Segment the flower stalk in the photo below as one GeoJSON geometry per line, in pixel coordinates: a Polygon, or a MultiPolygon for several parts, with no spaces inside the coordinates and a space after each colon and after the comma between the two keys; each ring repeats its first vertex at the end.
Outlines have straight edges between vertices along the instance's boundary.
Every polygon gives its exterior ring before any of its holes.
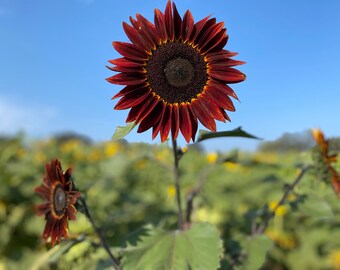
{"type": "Polygon", "coordinates": [[[96,225],[91,215],[87,206],[86,201],[83,197],[78,198],[81,202],[83,207],[83,211],[85,215],[88,219],[93,227],[96,233],[100,239],[102,245],[105,250],[108,254],[110,258],[112,261],[113,268],[116,270],[121,270],[120,266],[119,265],[119,261],[112,253],[106,240],[101,231],[96,225]]]}
{"type": "Polygon", "coordinates": [[[176,195],[178,211],[178,227],[181,231],[183,228],[183,213],[181,203],[181,196],[179,180],[179,158],[177,148],[177,143],[176,139],[172,139],[172,144],[174,159],[174,182],[176,191],[176,195]]]}

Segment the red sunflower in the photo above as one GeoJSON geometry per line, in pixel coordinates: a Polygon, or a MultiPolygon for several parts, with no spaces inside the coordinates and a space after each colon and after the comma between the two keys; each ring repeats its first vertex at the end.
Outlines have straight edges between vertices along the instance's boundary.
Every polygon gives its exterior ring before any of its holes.
{"type": "Polygon", "coordinates": [[[35,190],[45,201],[41,204],[37,206],[37,215],[45,215],[46,223],[42,238],[46,241],[50,235],[51,237],[51,243],[53,246],[55,242],[60,242],[62,237],[67,238],[68,232],[68,220],[75,220],[77,211],[74,205],[76,204],[77,199],[80,195],[80,193],[74,190],[71,178],[71,169],[67,169],[65,173],[63,173],[61,165],[58,160],[53,160],[50,165],[48,162],[46,165],[46,173],[43,179],[43,184],[35,189],[35,190]]]}
{"type": "Polygon", "coordinates": [[[235,111],[231,97],[237,99],[236,93],[226,84],[238,83],[246,79],[246,75],[231,67],[245,63],[231,59],[236,53],[223,49],[229,39],[223,22],[216,23],[216,19],[209,16],[195,23],[191,11],[187,10],[182,19],[177,10],[176,5],[169,0],[164,13],[155,8],[154,25],[140,14],[136,14],[136,19],[130,18],[131,26],[123,21],[123,29],[132,43],[118,42],[113,42],[113,47],[124,57],[108,61],[115,66],[108,68],[119,73],[107,79],[110,83],[122,85],[126,85],[113,99],[121,97],[114,109],[131,109],[125,122],[134,122],[139,125],[138,130],[139,134],[153,127],[152,136],[153,140],[159,133],[162,142],[166,140],[171,130],[172,139],[176,139],[180,130],[186,141],[194,140],[197,131],[198,121],[211,131],[216,131],[216,125],[215,120],[223,121],[230,120],[225,110],[230,111],[235,111]]]}

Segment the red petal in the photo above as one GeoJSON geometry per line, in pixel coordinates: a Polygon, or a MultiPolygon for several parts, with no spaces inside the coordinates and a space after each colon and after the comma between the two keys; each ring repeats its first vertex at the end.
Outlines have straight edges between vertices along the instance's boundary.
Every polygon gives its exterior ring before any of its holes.
{"type": "Polygon", "coordinates": [[[198,127],[198,123],[197,118],[192,111],[191,105],[190,108],[188,105],[188,110],[190,115],[190,119],[191,123],[192,131],[191,131],[193,143],[195,141],[195,137],[198,127]]]}
{"type": "Polygon", "coordinates": [[[160,10],[156,9],[155,8],[155,12],[154,19],[156,28],[160,37],[161,41],[165,42],[168,38],[165,24],[165,20],[164,15],[160,10]]]}
{"type": "Polygon", "coordinates": [[[152,41],[153,47],[153,49],[156,49],[156,45],[160,43],[160,38],[154,25],[149,21],[141,15],[137,13],[136,16],[137,20],[141,23],[145,32],[152,41]]]}
{"type": "Polygon", "coordinates": [[[205,91],[206,95],[207,95],[220,107],[229,111],[235,111],[235,108],[232,101],[226,94],[219,90],[210,86],[208,86],[205,91]]]}
{"type": "MultiPolygon", "coordinates": [[[[226,29],[223,29],[213,37],[207,44],[202,47],[201,52],[201,53],[205,53],[204,54],[217,51],[216,47],[217,48],[218,46],[218,49],[223,42],[224,42],[226,37],[227,37],[226,33],[226,29]]],[[[222,49],[217,50],[219,51],[222,49]]]]}
{"type": "Polygon", "coordinates": [[[150,49],[151,49],[145,42],[143,39],[139,34],[137,30],[125,22],[123,22],[123,28],[126,34],[132,43],[143,51],[150,53],[150,49]]]}
{"type": "Polygon", "coordinates": [[[179,111],[179,107],[177,103],[172,105],[172,109],[171,126],[171,131],[172,137],[174,140],[177,139],[179,130],[180,122],[179,111]]]}
{"type": "Polygon", "coordinates": [[[120,73],[106,79],[109,82],[113,84],[124,85],[135,85],[140,84],[146,81],[146,78],[143,76],[139,74],[124,73],[120,73]]]}
{"type": "Polygon", "coordinates": [[[165,11],[165,23],[167,31],[168,36],[171,41],[175,40],[174,39],[174,29],[173,12],[171,2],[170,0],[167,3],[165,11]]]}
{"type": "Polygon", "coordinates": [[[237,70],[232,68],[228,68],[228,67],[223,70],[217,70],[213,68],[215,67],[210,67],[208,70],[209,75],[214,78],[220,80],[221,80],[227,83],[236,83],[244,81],[246,77],[243,73],[237,70]]]}
{"type": "Polygon", "coordinates": [[[191,12],[188,9],[184,15],[182,26],[182,36],[183,42],[186,42],[190,37],[194,28],[194,19],[191,12]]]}
{"type": "Polygon", "coordinates": [[[241,65],[245,64],[247,62],[231,59],[232,58],[229,58],[225,59],[217,61],[210,61],[208,65],[214,69],[218,70],[222,70],[226,67],[230,67],[234,66],[241,65]]]}
{"type": "Polygon", "coordinates": [[[142,73],[142,74],[146,73],[145,68],[144,70],[143,66],[135,67],[129,67],[117,66],[113,67],[107,66],[106,67],[113,71],[118,72],[136,73],[142,73]]]}
{"type": "Polygon", "coordinates": [[[148,58],[148,56],[146,52],[143,52],[138,49],[135,45],[129,43],[123,42],[113,42],[112,44],[115,49],[122,55],[127,58],[130,59],[143,62],[147,60],[148,58]]]}
{"type": "Polygon", "coordinates": [[[54,226],[54,222],[53,218],[48,217],[42,236],[43,239],[46,240],[47,240],[50,235],[52,230],[54,226]]]}
{"type": "Polygon", "coordinates": [[[132,107],[128,114],[126,121],[127,123],[132,122],[136,120],[138,113],[139,115],[140,110],[144,104],[142,103],[141,103],[137,105],[133,107],[132,107]]]}
{"type": "Polygon", "coordinates": [[[230,36],[226,35],[219,41],[218,42],[216,46],[215,46],[213,50],[210,51],[218,51],[222,50],[227,43],[228,41],[229,37],[230,36]]]}
{"type": "Polygon", "coordinates": [[[216,130],[216,124],[214,120],[211,115],[202,104],[199,99],[193,99],[191,103],[191,107],[194,113],[202,124],[207,128],[210,130],[215,132],[216,130]]]}
{"type": "Polygon", "coordinates": [[[131,60],[124,58],[120,58],[116,59],[107,61],[110,62],[110,63],[118,66],[127,67],[137,67],[144,66],[144,65],[138,62],[134,62],[131,60]]]}
{"type": "Polygon", "coordinates": [[[140,122],[137,132],[140,133],[145,131],[156,125],[157,121],[158,122],[162,115],[161,113],[163,109],[164,102],[163,101],[159,101],[161,102],[158,102],[152,111],[140,122]]]}
{"type": "Polygon", "coordinates": [[[213,24],[216,23],[216,19],[214,18],[210,19],[209,20],[210,16],[208,16],[206,17],[195,24],[195,29],[194,34],[192,38],[190,38],[190,41],[192,41],[196,44],[200,37],[204,34],[205,30],[213,24]]]}
{"type": "Polygon", "coordinates": [[[170,105],[166,106],[166,109],[163,115],[164,116],[161,122],[160,132],[161,142],[164,142],[168,137],[169,131],[170,133],[171,126],[172,110],[172,106],[168,106],[170,105]]]}
{"type": "Polygon", "coordinates": [[[146,100],[141,108],[139,113],[138,114],[136,119],[136,123],[138,123],[144,119],[154,108],[158,103],[159,101],[159,99],[154,96],[153,96],[149,98],[151,99],[146,100]]]}
{"type": "Polygon", "coordinates": [[[219,106],[208,96],[204,93],[200,95],[200,101],[204,108],[205,108],[207,112],[209,112],[211,116],[215,119],[220,121],[225,122],[225,118],[223,114],[222,114],[219,106]]]}
{"type": "Polygon", "coordinates": [[[137,85],[129,85],[125,87],[119,92],[114,96],[113,95],[112,100],[119,97],[129,94],[135,91],[141,91],[141,89],[145,88],[149,88],[144,84],[139,86],[137,85]]]}
{"type": "Polygon", "coordinates": [[[173,15],[174,27],[174,31],[175,39],[178,40],[180,39],[181,35],[182,21],[181,16],[180,16],[176,7],[175,3],[171,3],[173,4],[173,15]]]}
{"type": "Polygon", "coordinates": [[[161,118],[159,120],[156,124],[156,125],[153,126],[152,139],[154,139],[158,134],[160,130],[162,122],[163,117],[164,119],[164,114],[166,110],[167,106],[163,101],[162,103],[162,107],[163,105],[162,112],[159,114],[161,114],[161,118]]]}
{"type": "Polygon", "coordinates": [[[199,46],[199,48],[202,48],[218,34],[219,34],[224,26],[224,24],[222,21],[221,23],[215,24],[210,26],[202,36],[198,42],[199,46]]]}
{"type": "Polygon", "coordinates": [[[212,79],[209,82],[209,87],[210,85],[212,89],[213,88],[217,89],[221,91],[227,95],[232,97],[236,99],[237,100],[239,100],[237,96],[233,90],[232,88],[227,85],[223,84],[212,79]]]}
{"type": "Polygon", "coordinates": [[[139,104],[149,97],[150,99],[150,90],[146,88],[139,92],[138,94],[134,92],[130,94],[126,95],[120,99],[114,108],[114,109],[118,110],[122,110],[130,108],[135,106],[139,104]]]}
{"type": "Polygon", "coordinates": [[[188,108],[186,104],[181,104],[180,107],[180,130],[188,144],[192,136],[192,129],[190,113],[189,114],[188,108]]]}
{"type": "Polygon", "coordinates": [[[75,207],[73,205],[69,205],[67,211],[67,213],[68,219],[72,220],[76,220],[76,215],[77,211],[75,207]]]}
{"type": "Polygon", "coordinates": [[[130,16],[129,18],[132,25],[135,29],[138,33],[139,31],[140,36],[144,39],[145,43],[147,43],[149,48],[155,49],[155,45],[153,40],[152,39],[149,35],[142,23],[143,22],[138,21],[134,19],[130,16]]]}
{"type": "Polygon", "coordinates": [[[231,52],[227,50],[219,50],[221,51],[209,53],[205,56],[208,62],[211,62],[221,60],[229,59],[229,58],[237,55],[239,53],[235,52],[231,52]]]}

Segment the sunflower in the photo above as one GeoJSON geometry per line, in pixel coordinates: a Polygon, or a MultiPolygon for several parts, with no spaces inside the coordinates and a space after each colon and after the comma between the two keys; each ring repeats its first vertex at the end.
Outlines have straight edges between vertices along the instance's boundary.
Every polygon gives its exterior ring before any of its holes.
{"type": "Polygon", "coordinates": [[[45,215],[46,223],[44,231],[42,236],[44,240],[47,240],[50,235],[51,237],[51,243],[53,246],[55,242],[60,242],[62,237],[67,238],[68,232],[68,220],[76,220],[76,211],[75,205],[80,194],[79,192],[74,190],[73,183],[71,179],[71,169],[67,169],[65,173],[63,173],[61,165],[58,160],[54,160],[46,164],[46,173],[43,179],[43,184],[35,189],[35,190],[45,201],[41,204],[37,206],[37,215],[45,215]]]}
{"type": "Polygon", "coordinates": [[[162,142],[166,140],[171,130],[172,139],[176,139],[180,130],[188,143],[191,138],[194,142],[198,125],[198,121],[211,131],[216,131],[216,125],[215,120],[223,121],[230,120],[225,110],[230,111],[235,111],[231,98],[238,99],[235,93],[227,84],[236,83],[245,80],[245,74],[231,67],[245,63],[231,59],[236,53],[223,49],[229,39],[223,22],[216,23],[216,19],[209,16],[195,23],[192,14],[188,9],[182,19],[174,3],[169,0],[164,13],[155,8],[154,25],[140,14],[136,14],[136,19],[130,18],[131,26],[123,21],[123,28],[131,43],[121,42],[113,42],[113,47],[124,57],[108,61],[115,66],[107,68],[120,73],[108,78],[107,81],[111,83],[126,86],[112,98],[121,98],[114,108],[118,110],[130,109],[126,122],[134,122],[139,125],[137,132],[141,133],[153,127],[152,140],[159,134],[162,142]]]}

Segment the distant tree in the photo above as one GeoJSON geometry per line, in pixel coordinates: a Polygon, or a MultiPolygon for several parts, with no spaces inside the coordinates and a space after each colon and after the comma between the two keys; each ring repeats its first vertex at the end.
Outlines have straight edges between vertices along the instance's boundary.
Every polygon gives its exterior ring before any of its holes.
{"type": "Polygon", "coordinates": [[[277,152],[300,151],[304,151],[309,149],[315,145],[315,142],[310,131],[308,130],[303,132],[297,133],[285,133],[280,137],[277,139],[273,141],[265,141],[261,143],[260,144],[258,148],[259,151],[264,151],[268,152],[273,151],[277,152]]]}
{"type": "Polygon", "coordinates": [[[332,151],[336,152],[340,152],[340,137],[332,137],[334,138],[330,138],[329,141],[330,141],[329,144],[329,150],[332,151]]]}
{"type": "Polygon", "coordinates": [[[84,135],[79,134],[72,132],[65,132],[54,135],[53,137],[56,141],[58,145],[59,144],[70,140],[77,140],[81,142],[86,145],[90,145],[92,144],[92,140],[88,137],[84,135]]]}

